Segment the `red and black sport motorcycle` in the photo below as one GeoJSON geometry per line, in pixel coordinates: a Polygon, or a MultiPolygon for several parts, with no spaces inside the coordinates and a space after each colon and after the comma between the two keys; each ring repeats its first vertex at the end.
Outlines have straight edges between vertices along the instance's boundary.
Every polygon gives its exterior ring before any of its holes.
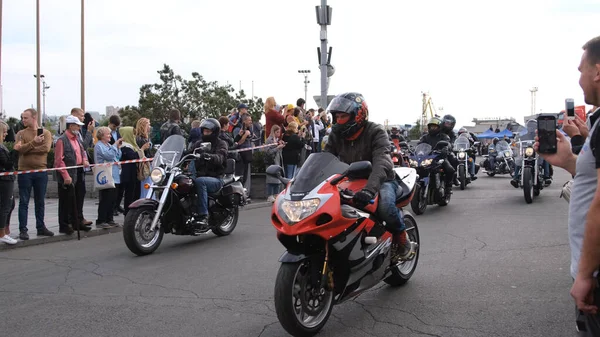
{"type": "MultiPolygon", "coordinates": [[[[286,331],[294,336],[313,336],[326,324],[334,305],[355,297],[382,281],[394,286],[404,285],[411,277],[417,266],[419,255],[418,250],[410,260],[391,266],[390,253],[393,238],[376,215],[378,196],[362,209],[352,205],[352,197],[365,186],[372,169],[371,162],[363,161],[347,165],[329,152],[311,154],[293,180],[282,178],[283,169],[275,164],[266,169],[267,175],[279,178],[287,187],[277,198],[273,206],[271,218],[279,240],[287,250],[280,258],[281,265],[276,279],[274,298],[278,319],[286,331]]],[[[401,208],[409,204],[414,194],[417,175],[413,168],[394,168],[401,190],[397,194],[396,206],[401,208]]],[[[419,243],[419,234],[416,221],[412,215],[405,213],[404,219],[410,240],[419,243]]]]}

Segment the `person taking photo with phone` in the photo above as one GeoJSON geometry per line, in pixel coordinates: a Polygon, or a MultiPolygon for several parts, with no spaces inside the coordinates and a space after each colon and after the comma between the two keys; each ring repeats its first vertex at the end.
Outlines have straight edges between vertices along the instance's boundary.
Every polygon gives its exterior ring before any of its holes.
{"type": "MultiPolygon", "coordinates": [[[[50,150],[53,140],[50,131],[43,129],[37,122],[38,114],[37,110],[30,108],[23,111],[21,118],[25,128],[17,133],[14,149],[19,152],[18,171],[47,169],[47,156],[50,150]]],[[[35,212],[37,233],[38,236],[52,236],[55,234],[48,230],[44,222],[45,212],[45,201],[48,179],[48,172],[37,172],[35,173],[22,174],[18,176],[19,194],[19,238],[24,241],[29,239],[27,224],[28,214],[28,209],[32,188],[34,195],[35,212]]]]}

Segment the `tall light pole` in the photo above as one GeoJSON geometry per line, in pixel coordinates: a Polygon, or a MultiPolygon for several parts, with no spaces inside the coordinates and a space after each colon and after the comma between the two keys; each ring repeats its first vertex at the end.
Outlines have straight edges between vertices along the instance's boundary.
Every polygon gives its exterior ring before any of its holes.
{"type": "MultiPolygon", "coordinates": [[[[46,90],[50,88],[50,86],[47,86],[46,82],[45,81],[45,77],[42,73],[40,76],[42,83],[42,88],[43,104],[42,113],[43,115],[42,119],[42,123],[46,118],[46,103],[45,105],[46,97],[46,90]]],[[[37,75],[35,75],[33,76],[37,78],[37,75]]]]}
{"type": "Polygon", "coordinates": [[[538,90],[538,87],[534,87],[530,89],[531,95],[531,115],[535,115],[536,105],[536,94],[538,90]]]}
{"type": "Polygon", "coordinates": [[[308,78],[308,74],[312,73],[311,72],[310,70],[298,70],[298,73],[304,74],[304,82],[305,98],[305,102],[307,102],[307,87],[308,83],[310,83],[307,78],[308,78]]]}
{"type": "Polygon", "coordinates": [[[319,61],[321,74],[321,96],[320,103],[322,108],[326,110],[328,103],[327,99],[328,85],[328,78],[334,73],[333,67],[330,66],[331,53],[331,49],[327,53],[327,26],[331,24],[332,8],[327,5],[327,0],[321,0],[321,6],[316,6],[317,22],[321,27],[320,34],[321,47],[318,50],[319,61]]]}
{"type": "Polygon", "coordinates": [[[40,74],[40,0],[36,0],[36,79],[37,101],[38,123],[38,127],[42,127],[42,117],[40,112],[41,98],[40,83],[41,79],[40,74]]]}
{"type": "Polygon", "coordinates": [[[84,0],[81,0],[81,80],[80,78],[81,84],[81,108],[85,113],[85,59],[84,28],[85,24],[84,7],[84,0]]]}

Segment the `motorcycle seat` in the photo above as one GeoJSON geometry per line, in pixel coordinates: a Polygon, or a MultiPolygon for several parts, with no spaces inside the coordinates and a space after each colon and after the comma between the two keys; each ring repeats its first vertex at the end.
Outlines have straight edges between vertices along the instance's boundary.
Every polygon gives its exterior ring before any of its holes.
{"type": "Polygon", "coordinates": [[[224,186],[229,184],[235,181],[235,179],[234,175],[225,175],[222,180],[223,180],[223,184],[224,186]]]}

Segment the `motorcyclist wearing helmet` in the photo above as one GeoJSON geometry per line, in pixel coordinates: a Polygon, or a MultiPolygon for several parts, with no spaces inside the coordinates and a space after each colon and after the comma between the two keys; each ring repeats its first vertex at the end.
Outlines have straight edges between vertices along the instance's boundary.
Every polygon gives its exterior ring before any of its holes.
{"type": "Polygon", "coordinates": [[[354,203],[359,207],[364,207],[379,193],[378,215],[386,224],[386,229],[392,233],[392,264],[396,264],[401,260],[413,259],[418,243],[410,242],[405,230],[405,226],[401,212],[396,206],[395,201],[397,197],[396,191],[400,189],[393,170],[393,164],[390,154],[390,144],[387,133],[381,125],[368,121],[368,106],[363,96],[358,93],[345,93],[336,96],[329,105],[327,110],[333,117],[332,131],[324,150],[338,157],[343,162],[350,164],[354,162],[366,160],[372,162],[372,170],[365,187],[354,195],[354,203]]]}
{"type": "Polygon", "coordinates": [[[452,144],[453,144],[457,137],[453,130],[456,125],[456,120],[452,115],[448,114],[444,116],[443,115],[441,126],[442,132],[448,135],[452,144]]]}
{"type": "Polygon", "coordinates": [[[228,152],[228,146],[226,142],[219,137],[221,127],[219,121],[213,118],[209,118],[202,121],[200,128],[202,139],[195,143],[193,147],[196,153],[200,154],[200,158],[196,159],[195,165],[197,176],[195,182],[198,198],[198,213],[195,217],[194,225],[199,226],[207,226],[209,217],[208,210],[208,194],[218,192],[223,186],[223,182],[222,177],[225,170],[228,152]],[[210,142],[212,147],[208,150],[200,145],[204,142],[210,142]]]}
{"type": "Polygon", "coordinates": [[[493,140],[492,144],[489,145],[488,150],[488,159],[490,173],[495,171],[495,166],[497,154],[498,154],[496,150],[497,143],[499,142],[499,137],[494,137],[493,140]]]}
{"type": "Polygon", "coordinates": [[[454,168],[448,160],[448,157],[450,153],[452,144],[450,139],[448,135],[441,131],[441,121],[438,117],[434,117],[429,120],[427,126],[428,130],[427,134],[421,137],[419,144],[424,143],[428,144],[435,149],[437,144],[441,141],[445,141],[449,143],[449,147],[442,149],[442,152],[444,156],[444,162],[442,166],[444,170],[444,176],[446,184],[446,188],[451,191],[452,182],[456,172],[454,168]]]}
{"type": "MultiPolygon", "coordinates": [[[[531,119],[526,122],[527,133],[521,137],[521,140],[534,140],[537,127],[537,119],[531,119]]],[[[550,167],[549,163],[545,161],[542,157],[539,156],[540,164],[543,168],[544,180],[546,186],[548,186],[552,183],[552,179],[550,167]]],[[[515,169],[513,178],[510,183],[514,187],[519,189],[520,181],[520,175],[522,167],[522,161],[520,164],[516,162],[515,169]]]]}
{"type": "MultiPolygon", "coordinates": [[[[442,117],[441,129],[443,133],[447,134],[450,139],[450,144],[453,145],[457,137],[453,130],[456,124],[456,119],[452,115],[448,114],[442,117]]],[[[458,160],[452,151],[447,158],[452,165],[456,172],[458,165],[458,160]]],[[[456,174],[453,179],[454,185],[458,186],[459,184],[456,174]]]]}
{"type": "Polygon", "coordinates": [[[473,136],[468,132],[466,128],[465,129],[464,127],[459,130],[458,135],[459,137],[463,135],[465,135],[469,141],[471,149],[470,157],[472,161],[469,165],[469,171],[471,178],[472,182],[473,181],[477,179],[476,174],[475,154],[474,143],[475,142],[473,136]]]}
{"type": "Polygon", "coordinates": [[[393,140],[397,139],[399,143],[400,142],[406,141],[405,137],[401,134],[398,128],[399,127],[391,127],[390,140],[393,140]]]}

